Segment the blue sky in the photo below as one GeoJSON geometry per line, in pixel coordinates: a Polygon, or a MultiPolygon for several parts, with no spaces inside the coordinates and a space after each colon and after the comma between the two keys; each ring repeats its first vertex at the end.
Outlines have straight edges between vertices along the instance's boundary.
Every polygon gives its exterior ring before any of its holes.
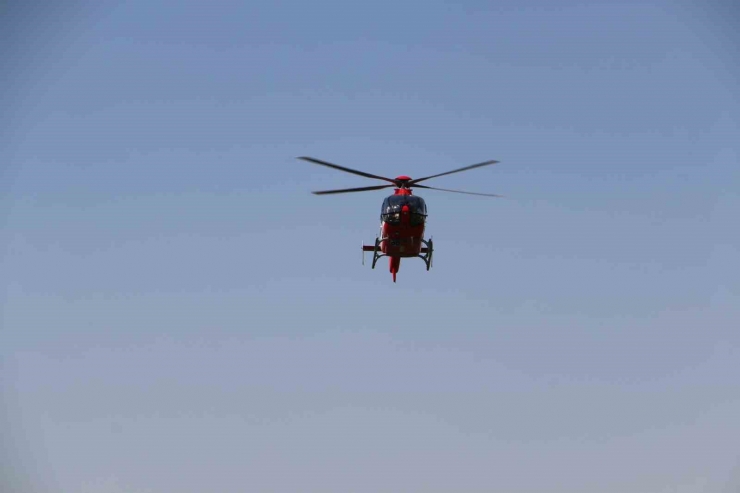
{"type": "Polygon", "coordinates": [[[149,492],[288,491],[730,492],[740,485],[740,229],[735,226],[740,208],[740,91],[739,8],[731,2],[442,2],[156,2],[8,3],[2,17],[2,134],[0,145],[0,453],[1,475],[9,491],[149,492]],[[504,194],[502,200],[426,191],[436,262],[428,273],[420,261],[403,261],[395,285],[383,260],[375,270],[361,264],[360,244],[374,241],[384,191],[319,198],[309,191],[371,185],[375,182],[294,159],[305,154],[384,176],[425,176],[492,158],[498,165],[430,181],[428,185],[504,194]]]}

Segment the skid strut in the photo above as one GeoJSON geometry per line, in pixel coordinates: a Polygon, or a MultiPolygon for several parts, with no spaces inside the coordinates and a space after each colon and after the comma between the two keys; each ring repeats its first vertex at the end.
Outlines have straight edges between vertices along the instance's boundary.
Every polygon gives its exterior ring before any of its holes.
{"type": "Polygon", "coordinates": [[[417,256],[422,259],[425,263],[428,271],[432,267],[433,244],[432,237],[427,241],[422,239],[421,241],[426,246],[421,248],[421,254],[417,256]]]}
{"type": "Polygon", "coordinates": [[[362,248],[363,256],[363,264],[364,266],[365,252],[373,252],[373,256],[372,267],[374,269],[378,259],[387,256],[380,250],[380,246],[382,242],[388,239],[384,239],[376,238],[374,246],[368,246],[363,244],[362,248]]]}

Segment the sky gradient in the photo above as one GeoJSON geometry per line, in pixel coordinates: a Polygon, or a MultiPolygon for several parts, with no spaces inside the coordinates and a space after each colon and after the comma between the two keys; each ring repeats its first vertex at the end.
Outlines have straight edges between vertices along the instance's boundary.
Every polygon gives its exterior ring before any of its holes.
{"type": "Polygon", "coordinates": [[[735,2],[480,1],[266,2],[126,1],[122,2],[8,3],[2,10],[0,187],[0,490],[15,492],[184,493],[208,491],[305,492],[478,492],[731,493],[740,489],[740,39],[740,9],[735,2]],[[385,191],[317,198],[310,191],[377,183],[294,159],[304,154],[384,176],[424,176],[494,158],[498,165],[428,181],[428,185],[506,195],[499,200],[425,191],[436,258],[429,273],[421,260],[404,260],[394,285],[383,258],[375,270],[361,264],[360,244],[374,241],[385,191]]]}

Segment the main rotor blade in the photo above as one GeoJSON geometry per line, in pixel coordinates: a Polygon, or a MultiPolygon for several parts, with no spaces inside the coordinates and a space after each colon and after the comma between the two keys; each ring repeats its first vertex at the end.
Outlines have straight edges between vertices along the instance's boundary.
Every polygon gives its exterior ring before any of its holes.
{"type": "Polygon", "coordinates": [[[311,193],[318,195],[334,194],[354,192],[377,190],[394,187],[396,185],[379,185],[377,186],[372,186],[366,187],[345,189],[341,189],[322,191],[315,191],[311,193]]]}
{"type": "Polygon", "coordinates": [[[425,177],[417,179],[412,180],[409,182],[409,186],[413,185],[422,181],[442,176],[460,172],[476,168],[493,164],[500,162],[498,161],[492,160],[472,165],[446,172],[425,177]]]}
{"type": "Polygon", "coordinates": [[[396,184],[396,181],[390,178],[375,175],[352,169],[334,164],[324,161],[309,157],[303,156],[297,158],[300,159],[318,164],[364,177],[382,180],[396,184]]]}
{"type": "Polygon", "coordinates": [[[505,196],[494,194],[490,194],[464,191],[447,189],[432,187],[427,186],[423,185],[414,185],[414,188],[418,188],[435,190],[442,191],[457,193],[472,195],[484,196],[493,197],[503,198],[505,196]]]}

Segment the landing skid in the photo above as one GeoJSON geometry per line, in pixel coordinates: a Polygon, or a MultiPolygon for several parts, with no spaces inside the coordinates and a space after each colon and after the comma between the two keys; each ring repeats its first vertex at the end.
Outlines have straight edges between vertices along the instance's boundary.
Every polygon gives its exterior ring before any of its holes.
{"type": "MultiPolygon", "coordinates": [[[[382,243],[389,240],[389,238],[376,238],[374,246],[370,246],[362,245],[362,264],[365,265],[365,252],[373,252],[372,269],[374,269],[378,259],[389,256],[382,252],[381,247],[380,249],[382,243]]],[[[427,271],[432,267],[433,249],[433,242],[431,238],[428,240],[421,240],[422,244],[426,246],[421,248],[421,254],[417,255],[417,257],[422,259],[425,263],[427,271]]]]}

